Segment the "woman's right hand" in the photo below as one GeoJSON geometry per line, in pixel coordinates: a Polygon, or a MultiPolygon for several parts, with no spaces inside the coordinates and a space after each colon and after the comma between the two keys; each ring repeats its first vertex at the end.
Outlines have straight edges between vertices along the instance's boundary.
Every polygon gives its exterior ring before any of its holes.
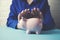
{"type": "Polygon", "coordinates": [[[29,9],[24,9],[26,10],[22,10],[18,15],[18,21],[19,23],[20,19],[24,18],[24,17],[26,13],[30,13],[29,9]]]}

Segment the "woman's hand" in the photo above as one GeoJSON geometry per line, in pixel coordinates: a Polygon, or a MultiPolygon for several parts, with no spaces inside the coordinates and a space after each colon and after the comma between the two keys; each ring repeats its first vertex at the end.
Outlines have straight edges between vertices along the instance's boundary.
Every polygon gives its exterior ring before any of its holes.
{"type": "Polygon", "coordinates": [[[41,18],[42,14],[42,12],[38,9],[40,8],[34,8],[31,10],[31,14],[33,14],[33,18],[41,18]]]}
{"type": "Polygon", "coordinates": [[[29,9],[24,9],[26,10],[22,10],[21,14],[20,12],[18,16],[18,21],[20,21],[20,19],[25,18],[27,18],[27,13],[30,13],[29,9]]]}

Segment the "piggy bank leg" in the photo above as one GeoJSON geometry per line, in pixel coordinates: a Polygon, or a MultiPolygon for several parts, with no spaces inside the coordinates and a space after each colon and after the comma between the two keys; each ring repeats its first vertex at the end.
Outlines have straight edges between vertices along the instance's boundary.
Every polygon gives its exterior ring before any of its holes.
{"type": "Polygon", "coordinates": [[[40,32],[36,31],[36,34],[40,34],[40,32]]]}
{"type": "Polygon", "coordinates": [[[30,30],[26,30],[26,34],[30,34],[30,30]]]}
{"type": "Polygon", "coordinates": [[[40,34],[42,30],[42,26],[43,28],[42,23],[40,23],[38,27],[37,25],[36,34],[40,34]]]}
{"type": "Polygon", "coordinates": [[[26,34],[36,34],[36,32],[28,30],[27,29],[26,34]]]}
{"type": "Polygon", "coordinates": [[[41,32],[41,30],[39,30],[35,32],[37,33],[35,34],[40,34],[41,32]]]}

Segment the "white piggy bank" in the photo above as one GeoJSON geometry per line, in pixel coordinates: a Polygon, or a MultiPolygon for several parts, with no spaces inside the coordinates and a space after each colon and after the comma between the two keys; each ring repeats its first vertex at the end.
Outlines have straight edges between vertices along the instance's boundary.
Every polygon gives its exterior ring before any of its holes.
{"type": "Polygon", "coordinates": [[[26,19],[26,21],[23,20],[25,19],[21,19],[19,22],[17,27],[20,29],[26,30],[26,33],[29,34],[31,33],[29,32],[35,32],[36,34],[40,34],[43,26],[43,20],[38,18],[29,18],[31,19],[26,19]]]}
{"type": "Polygon", "coordinates": [[[42,24],[43,22],[42,21],[44,20],[37,18],[29,18],[31,19],[27,19],[26,26],[26,33],[29,34],[31,32],[35,32],[36,34],[40,34],[41,31],[43,26],[42,24]]]}

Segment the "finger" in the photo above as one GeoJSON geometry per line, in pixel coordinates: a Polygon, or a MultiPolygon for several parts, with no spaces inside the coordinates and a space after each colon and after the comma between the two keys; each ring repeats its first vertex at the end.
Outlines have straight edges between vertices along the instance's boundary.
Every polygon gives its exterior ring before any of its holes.
{"type": "Polygon", "coordinates": [[[37,11],[37,8],[34,8],[34,11],[37,11]]]}
{"type": "Polygon", "coordinates": [[[33,11],[36,15],[37,12],[37,8],[33,8],[33,11]]]}
{"type": "Polygon", "coordinates": [[[23,11],[20,13],[24,13],[24,9],[23,11]]]}
{"type": "Polygon", "coordinates": [[[30,13],[30,10],[29,9],[25,9],[25,13],[30,13]]]}
{"type": "Polygon", "coordinates": [[[42,12],[40,12],[40,15],[42,15],[42,12]]]}
{"type": "Polygon", "coordinates": [[[42,12],[40,12],[40,18],[43,18],[42,12]]]}
{"type": "Polygon", "coordinates": [[[26,9],[22,11],[24,12],[25,13],[26,13],[26,9]]]}
{"type": "Polygon", "coordinates": [[[37,8],[37,12],[40,12],[39,8],[37,8]]]}
{"type": "Polygon", "coordinates": [[[21,13],[20,14],[19,12],[18,19],[22,19],[21,18],[25,13],[25,11],[23,9],[21,13]]]}
{"type": "Polygon", "coordinates": [[[31,14],[34,15],[34,11],[35,10],[31,9],[31,14]]]}
{"type": "Polygon", "coordinates": [[[25,12],[30,13],[30,9],[26,9],[28,10],[25,12]]]}
{"type": "Polygon", "coordinates": [[[19,13],[18,16],[18,23],[21,18],[21,13],[19,13]]]}

